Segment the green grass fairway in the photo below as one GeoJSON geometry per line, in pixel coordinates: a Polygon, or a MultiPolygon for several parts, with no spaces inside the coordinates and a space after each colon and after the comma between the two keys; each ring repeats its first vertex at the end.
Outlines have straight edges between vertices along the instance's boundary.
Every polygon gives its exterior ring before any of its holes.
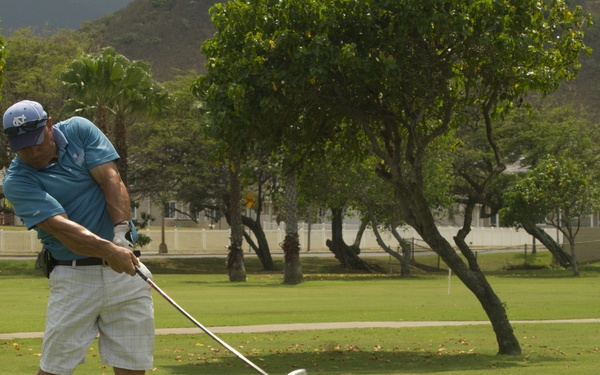
{"type": "MultiPolygon", "coordinates": [[[[559,319],[600,318],[600,264],[581,266],[581,277],[573,278],[570,270],[546,268],[539,270],[505,270],[523,262],[523,253],[480,255],[480,262],[496,292],[504,302],[523,351],[521,356],[496,356],[497,346],[491,325],[321,330],[218,335],[270,374],[286,374],[298,368],[306,368],[309,374],[473,374],[485,371],[502,374],[595,374],[600,363],[599,324],[528,324],[515,321],[559,319]]],[[[282,271],[264,272],[255,258],[247,257],[248,282],[232,283],[228,281],[223,259],[145,259],[158,285],[194,317],[208,327],[270,324],[368,321],[488,321],[476,298],[455,276],[448,277],[448,271],[427,274],[415,269],[411,277],[344,272],[331,258],[302,258],[305,283],[293,286],[282,284],[282,271]]],[[[0,261],[0,312],[4,318],[0,320],[0,333],[42,331],[48,293],[47,280],[32,270],[33,261],[0,261]]],[[[251,374],[255,371],[204,334],[156,336],[155,369],[148,374],[251,374]]],[[[0,340],[0,374],[32,374],[36,372],[41,343],[39,339],[0,340]]],[[[156,328],[195,327],[185,317],[155,292],[156,328]]],[[[112,369],[102,367],[95,343],[88,353],[87,363],[77,369],[76,374],[112,374],[112,369]]],[[[541,252],[535,257],[529,255],[528,262],[544,265],[550,264],[549,254],[541,252]]],[[[368,258],[386,267],[395,267],[387,257],[368,258]]],[[[419,260],[434,265],[438,259],[432,257],[419,260]]]]}
{"type": "MultiPolygon", "coordinates": [[[[361,329],[283,332],[254,334],[223,334],[219,336],[271,375],[286,374],[298,368],[306,368],[309,374],[461,374],[468,375],[477,373],[544,375],[556,374],[585,375],[597,373],[600,356],[598,341],[600,330],[599,324],[519,324],[514,327],[523,349],[522,356],[496,356],[497,347],[489,326],[382,329],[361,329]]],[[[206,374],[222,375],[253,374],[253,370],[204,334],[156,336],[155,369],[147,374],[181,375],[206,374]]],[[[23,340],[0,341],[0,360],[3,375],[35,374],[42,340],[23,340]]],[[[112,374],[112,370],[103,366],[99,359],[96,343],[89,350],[86,364],[79,367],[75,374],[88,375],[112,374]]]]}

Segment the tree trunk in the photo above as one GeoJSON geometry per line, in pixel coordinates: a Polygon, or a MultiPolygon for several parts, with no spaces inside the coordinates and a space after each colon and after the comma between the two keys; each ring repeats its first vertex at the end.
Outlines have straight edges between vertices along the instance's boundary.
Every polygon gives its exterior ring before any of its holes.
{"type": "Polygon", "coordinates": [[[256,237],[257,245],[244,230],[244,237],[248,243],[253,249],[263,265],[263,269],[267,271],[273,271],[275,268],[266,236],[264,231],[259,221],[246,216],[242,216],[242,223],[251,230],[255,237],[256,237]]]}
{"type": "Polygon", "coordinates": [[[356,235],[354,243],[350,246],[356,249],[360,252],[360,243],[362,239],[362,237],[367,227],[367,221],[363,220],[356,235]]]}
{"type": "Polygon", "coordinates": [[[403,257],[401,253],[397,251],[395,251],[386,244],[380,234],[375,222],[372,223],[372,224],[374,235],[375,233],[377,243],[378,243],[383,250],[391,256],[393,257],[400,262],[401,266],[401,275],[407,275],[403,272],[405,271],[403,265],[402,267],[403,261],[403,257]]]}
{"type": "Polygon", "coordinates": [[[411,243],[406,241],[397,231],[395,227],[392,231],[393,236],[396,238],[400,245],[402,253],[400,260],[401,264],[401,276],[410,276],[410,261],[413,250],[411,243]]]}
{"type": "Polygon", "coordinates": [[[465,232],[461,232],[455,237],[455,241],[469,261],[469,266],[465,263],[448,241],[442,236],[437,226],[428,201],[423,194],[422,178],[417,168],[411,178],[403,179],[398,177],[393,180],[396,199],[399,204],[400,212],[403,220],[417,231],[420,236],[477,298],[487,315],[493,327],[498,345],[498,355],[521,355],[521,348],[510,323],[504,306],[479,268],[475,256],[469,256],[472,252],[464,240],[465,232]]]}
{"type": "Polygon", "coordinates": [[[383,270],[373,266],[363,260],[359,257],[360,251],[359,245],[360,241],[356,241],[352,246],[346,244],[343,238],[343,208],[339,207],[331,208],[332,214],[332,239],[326,241],[326,244],[335,257],[345,269],[352,270],[365,270],[371,272],[383,272],[383,270]]]}
{"type": "MultiPolygon", "coordinates": [[[[498,354],[505,355],[521,355],[521,348],[508,319],[503,303],[495,293],[485,277],[478,267],[468,267],[458,255],[455,250],[440,233],[429,210],[426,200],[422,197],[422,201],[416,202],[416,209],[412,210],[411,224],[434,252],[436,252],[467,287],[476,296],[489,318],[496,336],[499,348],[498,354]]],[[[463,240],[460,246],[467,246],[463,240]]],[[[461,242],[460,238],[456,237],[457,242],[461,242]]]]}
{"type": "Polygon", "coordinates": [[[576,252],[575,248],[576,248],[575,238],[571,236],[569,236],[569,244],[570,248],[572,265],[573,271],[573,276],[577,276],[576,277],[580,276],[577,259],[576,256],[576,252]]]}
{"type": "Polygon", "coordinates": [[[94,116],[93,121],[96,126],[108,137],[111,138],[109,133],[108,126],[108,118],[107,114],[108,110],[106,106],[104,105],[99,105],[94,112],[94,116]]]}
{"type": "Polygon", "coordinates": [[[235,282],[246,282],[246,272],[244,262],[244,258],[242,246],[243,236],[243,230],[241,210],[241,187],[238,176],[237,164],[232,163],[229,168],[230,188],[230,216],[231,236],[229,250],[227,260],[227,267],[230,281],[235,282]]]}
{"type": "Polygon", "coordinates": [[[565,253],[559,244],[549,235],[545,231],[534,224],[524,223],[520,223],[526,231],[528,233],[538,240],[552,253],[555,258],[560,264],[563,268],[568,268],[572,265],[573,261],[569,255],[565,253]]]}
{"type": "Polygon", "coordinates": [[[300,251],[297,216],[297,184],[295,176],[288,174],[285,177],[285,221],[286,235],[282,244],[282,248],[284,252],[284,283],[289,284],[298,284],[304,281],[299,255],[300,251]]]}
{"type": "Polygon", "coordinates": [[[332,239],[326,241],[326,244],[335,257],[345,269],[352,269],[350,257],[351,257],[352,252],[343,240],[343,208],[331,208],[332,216],[331,229],[332,227],[332,239]]]}
{"type": "Polygon", "coordinates": [[[168,247],[165,241],[165,222],[167,215],[168,209],[168,205],[166,202],[162,202],[162,208],[161,229],[161,242],[159,245],[159,252],[160,254],[164,254],[168,253],[168,247]]]}

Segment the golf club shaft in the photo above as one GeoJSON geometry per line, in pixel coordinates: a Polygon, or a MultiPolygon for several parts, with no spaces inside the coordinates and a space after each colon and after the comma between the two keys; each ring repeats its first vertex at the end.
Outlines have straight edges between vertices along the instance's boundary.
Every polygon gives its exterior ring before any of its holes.
{"type": "Polygon", "coordinates": [[[233,353],[247,364],[253,368],[259,373],[263,375],[268,375],[267,373],[240,353],[218,337],[190,315],[162,290],[136,266],[136,273],[140,276],[155,290],[171,304],[191,321],[198,327],[212,338],[219,343],[228,350],[233,353]]]}

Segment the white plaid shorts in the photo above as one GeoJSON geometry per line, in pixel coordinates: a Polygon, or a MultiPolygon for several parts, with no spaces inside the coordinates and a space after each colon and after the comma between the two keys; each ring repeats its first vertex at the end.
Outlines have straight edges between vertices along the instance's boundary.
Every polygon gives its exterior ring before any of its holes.
{"type": "MultiPolygon", "coordinates": [[[[92,266],[56,266],[49,277],[50,290],[40,366],[43,371],[60,375],[71,375],[78,364],[85,363],[85,356],[93,341],[97,336],[100,356],[103,363],[110,366],[131,370],[146,370],[152,368],[154,344],[154,317],[151,287],[140,277],[116,273],[109,266],[96,265],[92,266]]],[[[150,273],[144,265],[140,264],[140,270],[150,277],[150,273]]]]}

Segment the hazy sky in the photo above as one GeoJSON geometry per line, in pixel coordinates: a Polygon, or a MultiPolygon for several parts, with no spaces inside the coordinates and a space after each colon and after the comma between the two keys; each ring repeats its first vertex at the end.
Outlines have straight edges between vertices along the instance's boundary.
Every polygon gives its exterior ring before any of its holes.
{"type": "Polygon", "coordinates": [[[27,26],[38,27],[48,27],[52,29],[61,28],[79,28],[83,22],[95,20],[105,14],[112,13],[128,5],[132,0],[0,0],[0,33],[7,34],[6,29],[18,28],[27,26]]]}

